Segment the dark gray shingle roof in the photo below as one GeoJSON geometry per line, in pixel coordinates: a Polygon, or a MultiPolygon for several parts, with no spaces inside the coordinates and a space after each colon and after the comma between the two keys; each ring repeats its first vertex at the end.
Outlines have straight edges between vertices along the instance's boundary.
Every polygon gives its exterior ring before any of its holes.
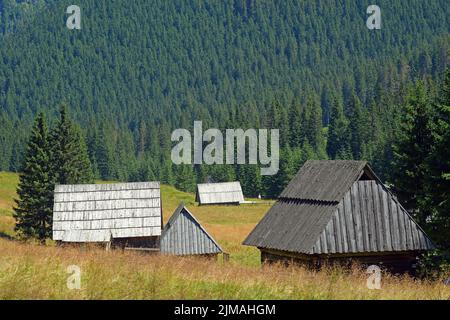
{"type": "Polygon", "coordinates": [[[305,253],[309,252],[328,223],[333,213],[335,206],[320,202],[310,202],[294,200],[286,200],[284,201],[278,201],[267,213],[245,240],[244,245],[254,246],[262,248],[305,253]]]}
{"type": "Polygon", "coordinates": [[[279,200],[268,212],[246,239],[243,244],[261,248],[310,254],[350,253],[419,250],[428,250],[434,247],[431,241],[405,210],[376,177],[366,162],[354,161],[308,161],[282,194],[279,200]],[[365,179],[373,179],[357,181],[366,173],[365,179]]]}
{"type": "Polygon", "coordinates": [[[280,198],[312,200],[328,201],[337,202],[341,200],[343,195],[360,176],[364,168],[371,171],[366,161],[349,161],[345,160],[327,161],[308,160],[302,167],[297,174],[281,194],[280,198]]]}

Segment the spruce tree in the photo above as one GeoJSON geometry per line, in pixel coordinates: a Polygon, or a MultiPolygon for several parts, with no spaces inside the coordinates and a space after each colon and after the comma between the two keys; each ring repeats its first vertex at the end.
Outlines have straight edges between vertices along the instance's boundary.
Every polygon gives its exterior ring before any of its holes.
{"type": "MultiPolygon", "coordinates": [[[[276,174],[267,176],[262,176],[262,184],[264,189],[264,193],[266,197],[273,198],[277,198],[295,174],[295,169],[296,163],[294,158],[294,154],[290,148],[280,150],[280,157],[279,170],[276,174]]],[[[308,145],[307,141],[305,144],[308,145]]]]}
{"type": "Polygon", "coordinates": [[[448,250],[450,250],[450,71],[447,69],[441,95],[436,106],[436,113],[433,118],[433,147],[430,155],[427,161],[428,165],[428,180],[426,186],[426,190],[429,197],[428,202],[432,209],[432,216],[429,223],[430,227],[428,229],[434,240],[448,250]]]}
{"type": "Polygon", "coordinates": [[[104,180],[110,179],[113,177],[114,169],[114,165],[112,159],[112,153],[109,147],[107,140],[107,134],[104,127],[102,128],[99,133],[95,135],[94,140],[93,146],[95,149],[93,153],[96,165],[100,178],[104,180]]]}
{"type": "Polygon", "coordinates": [[[348,128],[348,121],[344,114],[343,106],[336,97],[332,106],[328,131],[327,151],[328,155],[331,159],[346,159],[350,157],[350,150],[348,128]]]}
{"type": "Polygon", "coordinates": [[[166,184],[173,185],[175,184],[176,180],[175,173],[174,175],[173,165],[171,161],[169,160],[165,160],[161,165],[160,174],[160,178],[161,182],[166,184]]]}
{"type": "Polygon", "coordinates": [[[301,108],[298,103],[295,102],[291,104],[289,112],[289,121],[291,130],[290,133],[290,138],[289,145],[294,148],[297,148],[302,146],[303,140],[302,142],[302,137],[304,137],[304,132],[303,134],[304,129],[302,126],[302,112],[301,108]]]}
{"type": "Polygon", "coordinates": [[[321,107],[318,102],[316,97],[310,95],[307,100],[306,107],[306,121],[305,125],[306,131],[306,137],[309,143],[317,154],[324,153],[324,139],[322,131],[322,111],[321,107]]]}
{"type": "Polygon", "coordinates": [[[194,192],[195,190],[196,184],[194,171],[192,166],[190,165],[180,165],[176,166],[176,178],[175,187],[180,190],[187,192],[194,192]]]}
{"type": "Polygon", "coordinates": [[[427,171],[426,159],[427,159],[431,150],[432,142],[432,135],[430,113],[430,103],[424,85],[420,81],[410,96],[408,103],[405,105],[401,128],[397,142],[394,146],[393,182],[396,193],[400,201],[406,209],[412,212],[419,224],[425,225],[429,212],[420,209],[425,199],[425,186],[427,171]]]}
{"type": "Polygon", "coordinates": [[[36,118],[27,147],[18,185],[17,192],[19,199],[15,199],[16,205],[14,209],[14,217],[16,221],[15,230],[22,238],[37,238],[41,244],[45,244],[46,238],[50,237],[52,229],[52,216],[54,181],[51,172],[51,156],[48,130],[44,116],[41,112],[36,118]]]}
{"type": "Polygon", "coordinates": [[[65,106],[60,109],[60,117],[51,134],[53,172],[55,176],[55,181],[60,184],[76,184],[93,182],[93,175],[88,155],[87,148],[80,130],[68,117],[65,106]]]}
{"type": "Polygon", "coordinates": [[[210,167],[209,173],[211,180],[215,182],[227,182],[234,181],[236,178],[236,173],[233,165],[230,165],[225,164],[221,165],[214,165],[210,167]]]}
{"type": "Polygon", "coordinates": [[[260,172],[260,169],[258,165],[239,165],[237,168],[237,178],[241,183],[243,194],[248,197],[256,197],[261,193],[261,189],[262,185],[261,184],[262,180],[260,172]]]}
{"type": "Polygon", "coordinates": [[[355,93],[353,93],[348,106],[347,110],[349,122],[350,146],[351,151],[353,159],[358,160],[362,159],[363,151],[363,146],[365,142],[366,129],[365,122],[364,112],[363,107],[361,102],[355,93]]]}

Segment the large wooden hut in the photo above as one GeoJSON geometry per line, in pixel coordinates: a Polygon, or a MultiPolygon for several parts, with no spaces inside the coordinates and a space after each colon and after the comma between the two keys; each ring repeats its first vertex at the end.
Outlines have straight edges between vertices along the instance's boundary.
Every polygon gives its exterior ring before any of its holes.
{"type": "Polygon", "coordinates": [[[53,239],[61,243],[101,243],[126,248],[136,248],[159,249],[159,240],[162,230],[162,217],[160,193],[160,182],[141,182],[139,183],[97,184],[71,185],[59,185],[55,186],[54,201],[53,228],[53,239]]]}
{"type": "Polygon", "coordinates": [[[175,211],[164,228],[161,238],[161,253],[182,256],[187,256],[198,255],[208,257],[216,256],[223,251],[219,244],[214,239],[204,228],[189,210],[182,203],[175,211]]]}
{"type": "Polygon", "coordinates": [[[231,204],[240,204],[244,202],[244,198],[240,182],[236,181],[234,182],[212,183],[198,184],[196,194],[196,201],[201,205],[208,205],[231,204]]]}
{"type": "Polygon", "coordinates": [[[356,261],[363,264],[375,264],[383,266],[395,272],[413,271],[418,254],[434,248],[433,243],[391,193],[383,184],[365,161],[307,161],[281,194],[276,203],[244,241],[244,245],[255,246],[260,249],[262,262],[279,261],[301,263],[314,267],[329,263],[346,263],[356,261]]]}

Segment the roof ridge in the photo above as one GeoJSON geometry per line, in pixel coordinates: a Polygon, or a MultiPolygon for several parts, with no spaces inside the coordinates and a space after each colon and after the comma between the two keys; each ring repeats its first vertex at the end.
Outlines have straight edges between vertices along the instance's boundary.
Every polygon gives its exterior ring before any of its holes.
{"type": "Polygon", "coordinates": [[[336,205],[339,204],[339,201],[329,200],[314,199],[306,198],[294,198],[284,197],[280,197],[276,200],[281,201],[287,202],[304,203],[312,203],[312,204],[316,203],[320,203],[332,205],[336,205]]]}

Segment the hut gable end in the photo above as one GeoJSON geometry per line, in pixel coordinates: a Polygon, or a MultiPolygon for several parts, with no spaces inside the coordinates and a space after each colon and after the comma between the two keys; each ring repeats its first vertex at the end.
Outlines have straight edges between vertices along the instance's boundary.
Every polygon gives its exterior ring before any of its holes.
{"type": "Polygon", "coordinates": [[[334,211],[331,218],[312,248],[310,254],[363,253],[406,251],[419,251],[433,249],[432,242],[406,211],[378,181],[356,181],[334,211]],[[402,221],[402,227],[400,228],[392,223],[393,220],[402,221]],[[403,241],[393,241],[393,239],[403,239],[403,241]]]}
{"type": "Polygon", "coordinates": [[[212,236],[203,228],[199,222],[186,207],[182,204],[175,211],[164,228],[161,238],[161,252],[166,254],[179,255],[211,255],[221,253],[222,249],[212,236]]]}

